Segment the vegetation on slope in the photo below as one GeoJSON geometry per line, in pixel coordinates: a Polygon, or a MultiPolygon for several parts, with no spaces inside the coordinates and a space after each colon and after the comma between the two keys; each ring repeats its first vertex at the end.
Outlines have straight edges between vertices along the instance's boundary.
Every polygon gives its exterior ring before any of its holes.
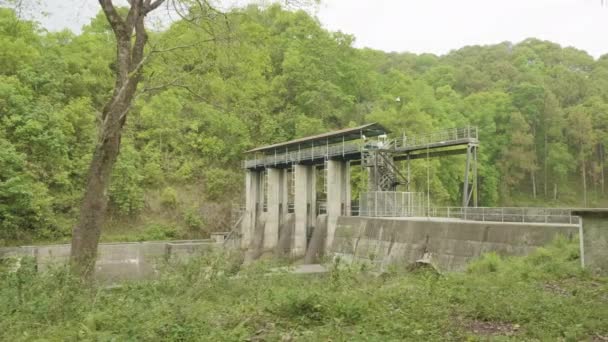
{"type": "Polygon", "coordinates": [[[342,265],[336,262],[328,274],[321,276],[308,276],[278,273],[268,276],[270,265],[256,264],[240,269],[238,257],[227,255],[212,255],[185,263],[170,264],[158,280],[127,284],[113,289],[83,287],[62,269],[39,275],[24,265],[16,272],[1,271],[0,279],[0,339],[10,341],[52,340],[121,341],[148,340],[255,341],[270,340],[332,341],[451,340],[524,340],[604,341],[608,336],[608,279],[593,276],[580,269],[577,244],[559,238],[552,245],[524,258],[502,258],[492,253],[471,264],[467,272],[441,275],[421,270],[407,273],[396,268],[378,277],[366,272],[364,265],[342,265]]]}
{"type": "MultiPolygon", "coordinates": [[[[608,137],[608,57],[595,60],[585,52],[532,38],[519,43],[464,47],[443,56],[390,53],[352,47],[355,36],[324,30],[316,19],[302,11],[292,12],[273,6],[262,8],[253,6],[228,12],[227,18],[210,19],[203,28],[178,20],[167,29],[150,35],[151,48],[159,50],[184,47],[153,55],[124,134],[123,145],[110,190],[112,225],[127,225],[146,232],[146,225],[164,224],[170,234],[184,237],[227,228],[224,217],[212,217],[213,209],[240,201],[242,152],[250,147],[377,120],[395,132],[412,134],[470,124],[480,127],[480,205],[534,204],[572,206],[605,204],[605,148],[608,137]]],[[[0,244],[58,239],[69,236],[82,194],[85,173],[97,135],[101,108],[112,88],[114,38],[105,18],[100,14],[78,34],[66,31],[48,33],[33,22],[20,19],[10,9],[0,8],[0,231],[0,244]]],[[[429,162],[431,198],[438,205],[459,203],[463,170],[463,158],[453,157],[429,162]]],[[[414,190],[426,189],[426,161],[417,161],[413,168],[414,190]]]]}

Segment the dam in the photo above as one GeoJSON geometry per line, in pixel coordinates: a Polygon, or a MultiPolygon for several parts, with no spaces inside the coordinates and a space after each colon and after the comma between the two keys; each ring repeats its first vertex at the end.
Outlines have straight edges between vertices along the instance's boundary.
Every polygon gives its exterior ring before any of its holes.
{"type": "Polygon", "coordinates": [[[579,218],[572,215],[570,209],[530,208],[478,208],[477,152],[480,144],[476,127],[453,128],[419,135],[393,134],[377,122],[247,150],[243,166],[245,173],[245,208],[237,236],[242,250],[246,250],[251,260],[266,255],[282,256],[308,263],[317,263],[325,257],[341,256],[350,259],[363,259],[384,265],[391,262],[405,263],[426,260],[445,270],[459,270],[471,259],[492,251],[508,255],[523,255],[561,235],[572,238],[579,233],[579,218]],[[460,191],[462,198],[461,207],[432,207],[428,192],[413,190],[410,161],[418,159],[440,158],[455,155],[463,155],[463,182],[460,191]],[[367,182],[366,188],[358,194],[356,204],[352,201],[351,174],[353,167],[360,167],[367,182]]]}

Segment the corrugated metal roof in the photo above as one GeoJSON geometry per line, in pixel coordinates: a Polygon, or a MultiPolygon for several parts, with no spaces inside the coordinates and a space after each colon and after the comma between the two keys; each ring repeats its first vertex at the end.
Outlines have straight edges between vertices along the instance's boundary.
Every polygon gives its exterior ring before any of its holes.
{"type": "Polygon", "coordinates": [[[311,146],[316,142],[330,143],[331,144],[341,142],[343,137],[346,140],[351,140],[358,139],[361,134],[365,135],[369,137],[381,135],[390,132],[377,122],[364,125],[340,130],[307,137],[300,138],[289,141],[255,148],[245,152],[246,153],[273,151],[280,148],[283,149],[289,149],[289,147],[294,147],[299,145],[302,148],[307,148],[311,146]]]}

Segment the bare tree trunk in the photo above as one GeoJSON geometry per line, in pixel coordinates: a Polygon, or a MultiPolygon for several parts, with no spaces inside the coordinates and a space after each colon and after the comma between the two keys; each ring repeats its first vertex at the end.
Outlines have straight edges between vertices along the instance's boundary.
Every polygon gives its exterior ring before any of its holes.
{"type": "Polygon", "coordinates": [[[584,156],[583,156],[581,169],[582,173],[583,193],[584,207],[586,207],[588,206],[587,197],[587,193],[586,174],[586,168],[584,156]]]}
{"type": "Polygon", "coordinates": [[[71,250],[71,260],[74,271],[88,279],[94,270],[98,244],[107,206],[107,192],[113,167],[119,155],[122,130],[141,77],[142,68],[145,61],[143,55],[147,37],[144,24],[146,14],[158,7],[165,0],[129,0],[130,7],[127,15],[124,19],[116,10],[111,0],[99,0],[102,9],[116,37],[117,48],[115,84],[112,97],[105,105],[102,114],[102,124],[100,137],[96,146],[89,169],[86,186],[78,223],[73,230],[71,250]],[[134,32],[135,38],[131,39],[134,32]]]}
{"type": "Polygon", "coordinates": [[[533,198],[536,199],[537,195],[535,172],[533,170],[531,173],[532,186],[533,194],[533,198]]]}
{"type": "Polygon", "coordinates": [[[545,128],[544,137],[544,162],[543,160],[544,178],[543,182],[544,190],[544,197],[547,198],[548,190],[547,191],[548,185],[548,180],[547,159],[548,151],[547,144],[548,146],[547,128],[545,128]]]}
{"type": "Polygon", "coordinates": [[[599,144],[600,164],[600,173],[601,181],[600,179],[601,185],[601,192],[603,196],[605,193],[605,179],[604,160],[604,147],[603,142],[599,144]]]}
{"type": "Polygon", "coordinates": [[[556,201],[558,197],[558,188],[557,183],[554,183],[554,200],[556,201]]]}

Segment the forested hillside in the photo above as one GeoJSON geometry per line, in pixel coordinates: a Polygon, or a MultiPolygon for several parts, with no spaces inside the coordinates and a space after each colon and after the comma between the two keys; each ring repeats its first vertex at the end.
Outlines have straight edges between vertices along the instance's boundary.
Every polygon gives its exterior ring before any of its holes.
{"type": "MultiPolygon", "coordinates": [[[[583,51],[532,38],[517,44],[507,42],[496,45],[466,47],[443,56],[395,53],[353,48],[353,36],[324,30],[316,19],[302,11],[292,12],[274,6],[266,8],[250,7],[205,20],[203,26],[180,20],[164,31],[151,34],[147,74],[126,126],[121,152],[110,187],[112,226],[160,223],[147,230],[163,238],[183,234],[166,226],[192,231],[226,228],[224,220],[231,202],[240,202],[242,152],[254,146],[375,121],[394,131],[411,134],[473,124],[480,128],[480,205],[603,206],[604,202],[605,147],[608,142],[608,54],[596,61],[583,51]]],[[[0,244],[19,239],[56,239],[69,234],[76,216],[87,167],[95,144],[101,106],[111,93],[115,42],[105,17],[99,15],[77,35],[70,32],[47,32],[35,23],[18,18],[12,10],[0,8],[0,244]]],[[[463,170],[462,156],[430,161],[431,196],[436,205],[458,204],[463,170]]],[[[426,189],[426,166],[422,160],[415,165],[416,188],[426,189]]]]}

